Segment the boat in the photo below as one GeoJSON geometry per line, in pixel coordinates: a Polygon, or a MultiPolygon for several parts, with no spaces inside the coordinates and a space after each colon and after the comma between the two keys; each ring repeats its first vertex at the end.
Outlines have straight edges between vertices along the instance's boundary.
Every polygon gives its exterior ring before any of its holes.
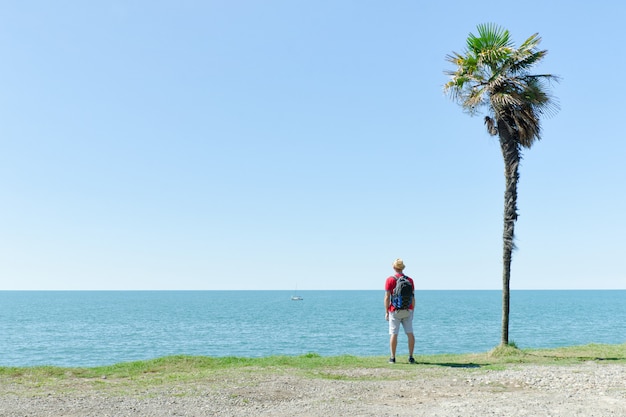
{"type": "Polygon", "coordinates": [[[297,285],[293,295],[291,296],[291,300],[294,301],[302,301],[303,299],[303,297],[299,295],[297,295],[297,285]]]}

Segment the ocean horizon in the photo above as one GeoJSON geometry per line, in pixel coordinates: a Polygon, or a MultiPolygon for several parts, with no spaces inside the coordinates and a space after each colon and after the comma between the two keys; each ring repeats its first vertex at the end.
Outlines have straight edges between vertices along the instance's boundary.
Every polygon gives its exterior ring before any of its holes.
{"type": "MultiPolygon", "coordinates": [[[[325,356],[347,355],[366,356],[388,356],[388,332],[384,314],[382,290],[303,290],[297,292],[304,300],[292,301],[293,290],[152,290],[138,291],[98,290],[24,291],[0,291],[0,366],[54,366],[89,367],[175,355],[258,357],[315,353],[325,356]]],[[[547,348],[594,343],[619,344],[626,342],[626,290],[512,290],[509,339],[520,348],[547,348]]],[[[488,351],[499,344],[501,320],[501,290],[418,290],[416,294],[414,328],[416,339],[415,354],[467,353],[488,351]]],[[[400,334],[397,355],[406,355],[406,335],[400,334]]]]}

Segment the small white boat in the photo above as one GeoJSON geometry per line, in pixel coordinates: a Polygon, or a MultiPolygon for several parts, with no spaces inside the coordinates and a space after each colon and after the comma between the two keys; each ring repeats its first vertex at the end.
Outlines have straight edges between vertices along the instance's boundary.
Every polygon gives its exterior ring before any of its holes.
{"type": "Polygon", "coordinates": [[[291,300],[294,301],[302,301],[304,297],[297,295],[297,284],[294,293],[291,297],[291,300]]]}

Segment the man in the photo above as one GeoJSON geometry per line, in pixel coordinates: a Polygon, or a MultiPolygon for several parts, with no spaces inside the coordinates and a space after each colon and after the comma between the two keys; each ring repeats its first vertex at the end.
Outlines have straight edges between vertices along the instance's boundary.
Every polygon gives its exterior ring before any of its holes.
{"type": "Polygon", "coordinates": [[[415,289],[413,279],[406,276],[403,273],[405,266],[402,259],[397,258],[392,265],[395,272],[393,276],[388,277],[385,283],[385,295],[384,299],[385,313],[385,319],[389,322],[390,348],[391,355],[388,363],[396,363],[396,351],[400,326],[403,327],[408,339],[409,357],[409,363],[415,363],[413,356],[415,341],[412,324],[414,312],[415,299],[413,293],[415,289]],[[412,288],[410,304],[408,311],[402,310],[397,310],[392,303],[392,294],[398,281],[402,276],[406,277],[412,288]]]}

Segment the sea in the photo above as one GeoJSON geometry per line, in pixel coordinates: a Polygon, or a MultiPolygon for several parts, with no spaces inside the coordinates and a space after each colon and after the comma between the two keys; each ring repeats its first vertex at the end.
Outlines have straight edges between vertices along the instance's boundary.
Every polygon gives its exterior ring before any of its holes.
{"type": "MultiPolygon", "coordinates": [[[[323,356],[351,355],[362,356],[388,356],[388,323],[384,320],[383,291],[352,290],[348,291],[300,291],[301,301],[292,301],[292,291],[0,291],[0,367],[62,366],[67,367],[94,367],[175,355],[257,357],[280,355],[296,356],[313,353],[323,356]]],[[[548,348],[595,343],[606,344],[626,344],[626,290],[555,290],[551,291],[513,290],[511,294],[510,326],[509,339],[520,348],[548,348]]],[[[501,335],[501,291],[493,290],[417,291],[414,324],[416,340],[415,355],[431,354],[486,352],[499,344],[501,335]]],[[[398,345],[398,356],[408,353],[406,336],[401,332],[398,345]]]]}

